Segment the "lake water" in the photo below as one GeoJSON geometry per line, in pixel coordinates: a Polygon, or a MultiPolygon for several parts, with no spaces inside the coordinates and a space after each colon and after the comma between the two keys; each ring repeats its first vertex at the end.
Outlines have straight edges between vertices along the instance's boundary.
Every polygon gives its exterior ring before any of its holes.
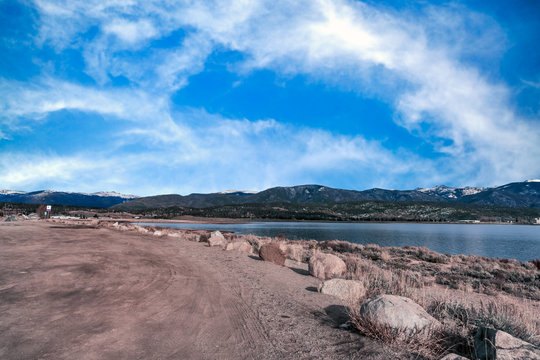
{"type": "Polygon", "coordinates": [[[383,246],[423,246],[440,253],[451,254],[471,254],[482,256],[504,258],[512,258],[524,261],[540,258],[540,226],[510,225],[458,224],[389,223],[333,223],[311,222],[251,222],[243,224],[199,224],[177,223],[140,223],[140,225],[148,225],[187,229],[200,229],[232,231],[239,234],[250,234],[273,237],[283,234],[290,239],[312,239],[320,241],[337,239],[362,244],[374,243],[383,246]]]}

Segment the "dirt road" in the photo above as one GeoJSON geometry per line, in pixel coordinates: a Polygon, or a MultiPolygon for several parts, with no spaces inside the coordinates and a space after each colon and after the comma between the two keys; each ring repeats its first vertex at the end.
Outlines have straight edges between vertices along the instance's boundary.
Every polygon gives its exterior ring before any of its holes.
{"type": "Polygon", "coordinates": [[[314,292],[317,281],[300,270],[277,266],[243,254],[167,237],[157,237],[88,226],[70,226],[44,222],[0,223],[0,359],[196,359],[373,358],[381,351],[375,344],[357,334],[338,329],[337,325],[343,320],[343,308],[337,299],[314,292]]]}

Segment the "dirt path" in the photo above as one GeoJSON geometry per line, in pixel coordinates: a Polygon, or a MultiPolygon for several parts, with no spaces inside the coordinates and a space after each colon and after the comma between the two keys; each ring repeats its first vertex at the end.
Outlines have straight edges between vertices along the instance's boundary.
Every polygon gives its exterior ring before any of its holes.
{"type": "Polygon", "coordinates": [[[276,266],[239,253],[226,251],[168,237],[158,237],[91,227],[58,225],[51,222],[0,223],[0,359],[202,359],[373,358],[381,351],[377,345],[358,335],[337,328],[343,314],[343,308],[337,299],[313,292],[318,280],[304,274],[302,270],[276,266]]]}

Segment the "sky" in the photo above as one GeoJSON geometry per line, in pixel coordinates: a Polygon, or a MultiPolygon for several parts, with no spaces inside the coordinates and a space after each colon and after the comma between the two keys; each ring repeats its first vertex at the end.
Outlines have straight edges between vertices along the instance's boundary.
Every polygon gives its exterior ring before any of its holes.
{"type": "Polygon", "coordinates": [[[540,177],[540,2],[534,0],[492,1],[252,0],[220,1],[45,0],[0,0],[0,189],[31,191],[45,189],[88,192],[113,191],[137,195],[205,193],[230,189],[259,190],[275,186],[314,184],[361,190],[370,188],[407,189],[445,184],[451,186],[491,186],[540,177]]]}

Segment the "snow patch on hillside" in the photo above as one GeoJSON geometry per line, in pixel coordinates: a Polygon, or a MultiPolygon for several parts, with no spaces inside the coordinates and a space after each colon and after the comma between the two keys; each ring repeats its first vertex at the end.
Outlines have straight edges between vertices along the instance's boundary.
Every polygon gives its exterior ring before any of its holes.
{"type": "Polygon", "coordinates": [[[27,193],[23,191],[11,190],[0,190],[0,195],[12,195],[25,194],[27,193]]]}
{"type": "Polygon", "coordinates": [[[459,196],[466,196],[473,195],[486,190],[486,188],[480,187],[466,187],[456,188],[450,187],[443,185],[439,185],[434,187],[428,188],[416,188],[417,191],[429,194],[435,194],[455,199],[459,196]]]}
{"type": "Polygon", "coordinates": [[[29,192],[13,190],[0,190],[0,195],[28,195],[34,198],[39,199],[52,194],[62,193],[65,194],[71,194],[87,196],[111,197],[115,197],[125,199],[131,199],[138,198],[138,196],[128,194],[124,194],[118,193],[114,191],[105,192],[85,193],[66,191],[62,191],[48,190],[29,192]]]}
{"type": "Polygon", "coordinates": [[[485,190],[485,188],[481,187],[463,187],[465,188],[460,188],[462,191],[463,196],[467,196],[476,194],[485,190]]]}
{"type": "Polygon", "coordinates": [[[258,193],[258,191],[242,190],[227,190],[219,192],[219,194],[226,194],[239,193],[250,194],[254,194],[258,193]]]}
{"type": "Polygon", "coordinates": [[[110,191],[108,192],[98,192],[87,194],[82,194],[85,195],[93,196],[108,197],[117,197],[125,199],[130,199],[137,198],[139,197],[134,195],[128,194],[124,194],[118,193],[114,191],[110,191]]]}

